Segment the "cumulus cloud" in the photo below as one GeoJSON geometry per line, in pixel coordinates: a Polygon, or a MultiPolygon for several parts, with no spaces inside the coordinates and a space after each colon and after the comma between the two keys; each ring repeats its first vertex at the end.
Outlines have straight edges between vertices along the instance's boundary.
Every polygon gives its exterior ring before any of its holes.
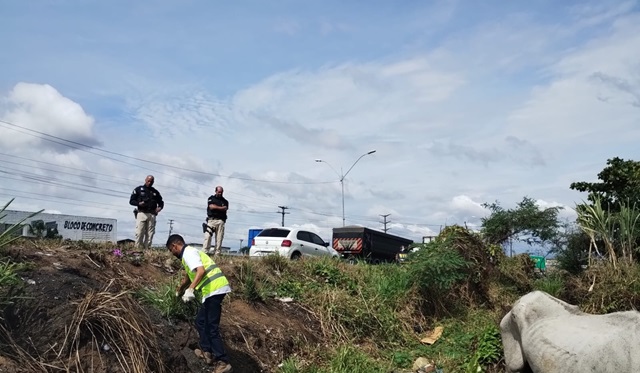
{"type": "Polygon", "coordinates": [[[468,196],[464,195],[459,195],[452,198],[451,205],[454,211],[463,213],[477,217],[481,217],[487,214],[488,210],[482,206],[482,203],[477,202],[468,196]]]}
{"type": "Polygon", "coordinates": [[[534,203],[542,210],[549,208],[557,207],[560,208],[558,215],[560,219],[569,221],[573,221],[577,218],[577,214],[574,208],[569,206],[565,204],[554,201],[547,201],[539,199],[534,203]]]}
{"type": "Polygon", "coordinates": [[[61,94],[52,86],[45,84],[38,84],[21,82],[15,85],[13,89],[2,99],[3,104],[0,108],[0,116],[3,120],[24,128],[3,124],[0,128],[0,146],[13,148],[20,147],[26,148],[36,146],[43,148],[54,149],[58,152],[68,152],[71,148],[45,140],[47,139],[65,143],[54,138],[44,136],[30,130],[41,132],[89,146],[97,146],[99,142],[93,133],[94,125],[94,119],[86,113],[79,104],[61,94]]]}

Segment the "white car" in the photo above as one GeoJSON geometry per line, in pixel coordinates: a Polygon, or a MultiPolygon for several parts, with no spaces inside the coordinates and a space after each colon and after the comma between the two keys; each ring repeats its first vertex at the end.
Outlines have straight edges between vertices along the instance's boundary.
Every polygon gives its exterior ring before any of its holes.
{"type": "Polygon", "coordinates": [[[263,229],[252,241],[249,253],[250,257],[258,257],[276,254],[295,260],[304,257],[326,256],[331,257],[340,257],[339,253],[331,247],[315,233],[297,228],[281,227],[263,229]]]}

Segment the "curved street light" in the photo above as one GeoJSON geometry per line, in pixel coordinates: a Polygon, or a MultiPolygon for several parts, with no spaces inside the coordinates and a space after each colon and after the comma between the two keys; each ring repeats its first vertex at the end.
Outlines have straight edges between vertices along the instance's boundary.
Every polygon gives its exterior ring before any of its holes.
{"type": "MultiPolygon", "coordinates": [[[[343,228],[345,225],[345,214],[344,191],[344,182],[345,178],[353,168],[357,164],[359,160],[368,155],[370,155],[376,152],[376,150],[372,150],[363,154],[358,158],[356,160],[347,171],[346,173],[339,173],[337,171],[331,164],[321,159],[315,159],[315,162],[321,162],[327,164],[336,174],[339,178],[341,184],[342,204],[342,212],[343,228]]],[[[342,167],[340,171],[342,172],[342,167]]]]}

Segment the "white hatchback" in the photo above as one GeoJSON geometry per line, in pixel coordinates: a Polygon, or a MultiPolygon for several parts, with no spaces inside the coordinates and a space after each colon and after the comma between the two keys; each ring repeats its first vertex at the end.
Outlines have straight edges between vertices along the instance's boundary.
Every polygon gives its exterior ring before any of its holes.
{"type": "Polygon", "coordinates": [[[279,227],[275,228],[268,228],[261,231],[252,241],[249,253],[250,257],[258,257],[276,254],[295,260],[304,257],[320,256],[339,257],[339,253],[331,247],[315,233],[297,228],[279,227]]]}

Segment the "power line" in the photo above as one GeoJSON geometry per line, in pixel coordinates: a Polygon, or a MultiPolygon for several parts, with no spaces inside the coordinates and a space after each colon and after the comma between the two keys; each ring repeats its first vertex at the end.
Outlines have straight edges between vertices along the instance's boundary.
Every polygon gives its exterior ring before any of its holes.
{"type": "MultiPolygon", "coordinates": [[[[115,184],[130,186],[130,184],[119,183],[107,179],[110,178],[119,179],[133,184],[139,182],[136,180],[114,176],[78,168],[51,163],[20,156],[12,155],[0,152],[0,156],[16,158],[36,163],[40,163],[59,168],[68,169],[94,175],[103,176],[107,178],[106,180],[100,180],[115,184]]],[[[56,170],[38,165],[33,165],[5,160],[1,161],[4,163],[13,164],[42,170],[54,173],[64,173],[81,178],[86,178],[86,176],[56,170]]],[[[259,202],[250,202],[254,204],[259,204],[270,207],[274,206],[275,204],[256,197],[250,196],[232,190],[227,193],[233,196],[237,195],[240,196],[258,201],[259,202]]],[[[166,189],[175,190],[184,193],[184,188],[175,187],[170,185],[164,185],[158,182],[157,186],[162,189],[166,189]]],[[[182,180],[198,185],[209,186],[206,184],[186,179],[182,180]]]]}
{"type": "MultiPolygon", "coordinates": [[[[306,182],[272,181],[241,177],[227,176],[195,170],[185,169],[171,165],[130,156],[48,134],[40,131],[30,129],[4,120],[0,120],[0,126],[9,129],[74,149],[86,152],[90,154],[147,170],[155,173],[166,174],[156,170],[144,167],[137,163],[128,162],[96,152],[100,152],[137,161],[204,175],[257,182],[299,184],[325,184],[332,183],[336,181],[320,182],[306,182]]],[[[35,174],[15,173],[22,171],[5,167],[5,171],[0,171],[8,175],[14,175],[49,185],[63,187],[88,192],[98,188],[95,185],[82,185],[67,183],[54,178],[52,182],[50,177],[35,174]]],[[[96,175],[133,182],[129,179],[102,174],[87,170],[80,169],[8,154],[0,153],[0,155],[8,156],[57,167],[75,170],[96,175]]],[[[100,194],[115,197],[121,197],[127,194],[120,191],[104,188],[99,188],[104,192],[100,194]]],[[[330,217],[337,217],[334,214],[316,211],[309,209],[303,208],[298,210],[303,211],[308,214],[330,217]]],[[[399,224],[408,225],[441,227],[441,224],[399,222],[399,224]]],[[[371,223],[378,221],[368,216],[353,216],[359,220],[371,223]]],[[[270,214],[268,212],[244,210],[238,213],[251,214],[270,214]]],[[[61,171],[43,167],[36,167],[56,174],[65,173],[61,171]]],[[[184,178],[183,181],[199,185],[206,186],[205,184],[184,178]]],[[[66,174],[86,179],[86,176],[66,172],[66,174]]],[[[4,162],[22,166],[35,167],[15,162],[4,162]]],[[[293,220],[308,222],[308,219],[297,218],[293,220]]],[[[262,201],[258,197],[246,196],[244,197],[262,201]]],[[[191,208],[195,207],[182,204],[173,205],[191,208]]],[[[165,185],[165,187],[182,191],[185,190],[165,185]]],[[[114,181],[106,180],[110,183],[124,185],[114,181]]],[[[273,205],[266,201],[260,202],[265,205],[273,205]]],[[[232,191],[231,194],[243,195],[232,191]]]]}
{"type": "MultiPolygon", "coordinates": [[[[282,181],[264,180],[244,177],[225,175],[190,169],[159,162],[143,159],[107,150],[49,134],[12,123],[0,119],[0,123],[4,124],[6,128],[45,140],[92,154],[99,155],[88,150],[93,150],[137,161],[165,167],[176,170],[189,172],[202,175],[247,181],[256,182],[278,184],[299,184],[303,185],[322,184],[329,184],[336,181],[308,182],[282,181]]],[[[116,158],[100,155],[101,156],[115,161],[153,171],[154,170],[143,167],[138,164],[126,162],[116,158]]]]}

